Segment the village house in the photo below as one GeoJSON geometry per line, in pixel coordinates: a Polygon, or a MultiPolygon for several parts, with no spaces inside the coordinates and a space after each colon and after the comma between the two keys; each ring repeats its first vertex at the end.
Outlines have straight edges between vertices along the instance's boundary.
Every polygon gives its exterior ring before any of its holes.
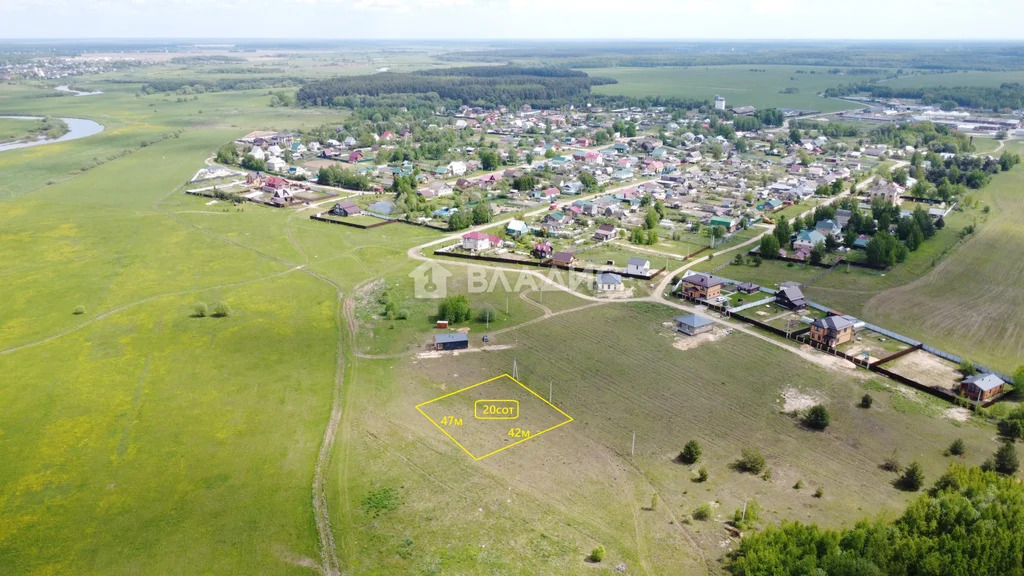
{"type": "Polygon", "coordinates": [[[681,281],[681,290],[684,297],[697,300],[714,300],[720,297],[723,281],[705,274],[695,273],[684,277],[681,281]]]}
{"type": "Polygon", "coordinates": [[[1001,393],[1005,385],[1002,379],[995,375],[990,373],[980,373],[964,379],[960,384],[960,390],[962,395],[972,400],[979,401],[983,401],[991,398],[1001,393]]]}
{"type": "Polygon", "coordinates": [[[831,219],[825,219],[827,220],[818,221],[815,226],[815,230],[825,236],[831,236],[834,238],[838,239],[842,237],[842,228],[838,223],[831,219]]]}
{"type": "Polygon", "coordinates": [[[481,251],[488,250],[493,247],[500,245],[501,241],[497,236],[486,234],[482,232],[475,231],[462,235],[462,248],[471,251],[481,251]]]}
{"type": "Polygon", "coordinates": [[[525,222],[517,219],[512,219],[506,227],[506,234],[513,237],[520,237],[529,233],[530,229],[529,225],[525,222]]]}
{"type": "Polygon", "coordinates": [[[830,316],[826,318],[821,318],[814,320],[810,326],[809,338],[813,341],[831,348],[835,348],[851,340],[853,336],[854,327],[854,323],[842,316],[830,316]]]}
{"type": "Polygon", "coordinates": [[[622,291],[624,287],[621,275],[607,272],[597,274],[595,281],[595,290],[599,292],[615,292],[622,291]]]}
{"type": "Polygon", "coordinates": [[[540,243],[536,244],[533,250],[533,255],[538,258],[543,259],[551,257],[553,252],[553,248],[551,244],[547,243],[540,243]]]}
{"type": "Polygon", "coordinates": [[[568,267],[572,266],[575,262],[575,256],[570,252],[557,252],[552,255],[552,263],[557,266],[568,267]]]}
{"type": "Polygon", "coordinates": [[[360,207],[353,202],[349,201],[346,201],[335,204],[332,208],[330,212],[335,215],[347,217],[361,215],[362,211],[360,207]]]}
{"type": "Polygon", "coordinates": [[[275,176],[268,176],[263,182],[263,190],[270,192],[275,192],[288,187],[288,182],[283,178],[275,176]]]}
{"type": "Polygon", "coordinates": [[[612,240],[616,235],[616,228],[611,225],[602,225],[594,232],[593,239],[596,241],[602,242],[612,240]]]}
{"type": "Polygon", "coordinates": [[[650,276],[650,264],[649,260],[641,258],[630,258],[627,263],[627,273],[630,274],[642,276],[650,276]]]}
{"type": "Polygon", "coordinates": [[[816,230],[803,230],[798,233],[796,238],[793,243],[793,247],[798,250],[803,249],[810,251],[818,244],[823,244],[827,241],[825,235],[816,230]]]}
{"type": "Polygon", "coordinates": [[[675,318],[675,327],[678,332],[691,336],[711,331],[714,323],[712,319],[696,314],[689,314],[681,316],[675,318]]]}
{"type": "Polygon", "coordinates": [[[904,190],[901,186],[891,182],[887,182],[876,186],[869,191],[869,195],[872,201],[877,198],[888,204],[899,206],[902,202],[902,194],[904,190]]]}
{"type": "Polygon", "coordinates": [[[800,310],[806,308],[806,300],[798,284],[794,282],[788,282],[783,284],[776,294],[776,304],[784,308],[792,310],[800,310]]]}

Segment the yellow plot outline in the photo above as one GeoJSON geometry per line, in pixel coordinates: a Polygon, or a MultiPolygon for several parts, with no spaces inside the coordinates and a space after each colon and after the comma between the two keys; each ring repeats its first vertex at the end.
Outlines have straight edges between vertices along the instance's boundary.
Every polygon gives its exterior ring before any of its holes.
{"type": "Polygon", "coordinates": [[[476,461],[481,460],[517,445],[540,436],[573,421],[573,418],[528,387],[506,373],[484,381],[452,392],[419,404],[415,406],[418,411],[461,449],[476,461]],[[562,422],[530,436],[478,457],[476,456],[432,418],[422,410],[422,407],[460,393],[502,378],[507,378],[520,386],[562,415],[568,419],[562,422]]]}

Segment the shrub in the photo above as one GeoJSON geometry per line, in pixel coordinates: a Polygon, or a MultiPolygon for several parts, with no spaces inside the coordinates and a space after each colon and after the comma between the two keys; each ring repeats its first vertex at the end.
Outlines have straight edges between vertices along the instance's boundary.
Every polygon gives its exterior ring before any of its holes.
{"type": "Polygon", "coordinates": [[[754,474],[759,474],[766,468],[766,461],[763,455],[755,448],[744,448],[741,453],[741,458],[735,464],[737,470],[754,474]]]}
{"type": "Polygon", "coordinates": [[[763,480],[767,481],[771,481],[772,479],[772,472],[770,468],[769,469],[765,469],[764,473],[762,475],[763,480]]]}
{"type": "Polygon", "coordinates": [[[470,306],[467,298],[464,295],[448,296],[440,302],[438,307],[437,318],[441,320],[447,320],[452,323],[457,323],[467,321],[472,317],[470,306]]]}
{"type": "Polygon", "coordinates": [[[365,497],[362,503],[363,510],[369,515],[375,518],[386,512],[394,511],[400,503],[398,492],[391,488],[381,488],[370,493],[365,497]]]}
{"type": "Polygon", "coordinates": [[[231,310],[229,306],[226,302],[221,301],[215,304],[213,311],[213,316],[219,318],[227,317],[231,314],[231,310]]]}
{"type": "Polygon", "coordinates": [[[761,509],[758,501],[755,499],[749,501],[744,508],[738,509],[734,512],[732,524],[741,530],[744,530],[753,526],[755,522],[759,519],[761,509]]]}
{"type": "Polygon", "coordinates": [[[871,408],[873,403],[873,397],[869,394],[865,394],[862,398],[860,403],[860,407],[866,409],[871,408]]]}
{"type": "Polygon", "coordinates": [[[897,456],[895,450],[892,455],[887,458],[880,467],[884,470],[891,472],[897,473],[902,470],[902,466],[897,456]]]}
{"type": "Polygon", "coordinates": [[[803,424],[809,428],[816,430],[823,430],[829,426],[830,422],[830,415],[823,405],[818,404],[810,408],[803,418],[803,424]]]}
{"type": "Polygon", "coordinates": [[[590,562],[599,563],[604,559],[605,555],[605,551],[604,547],[599,545],[591,551],[589,558],[590,562]]]}
{"type": "Polygon", "coordinates": [[[80,305],[76,306],[73,312],[74,315],[81,315],[85,313],[86,309],[84,305],[80,305]]]}
{"type": "Polygon", "coordinates": [[[684,447],[679,456],[680,461],[687,464],[694,464],[700,459],[702,451],[699,443],[695,440],[690,440],[684,447]]]}
{"type": "Polygon", "coordinates": [[[813,495],[814,498],[818,498],[819,499],[823,497],[824,493],[824,492],[823,488],[819,487],[819,489],[818,487],[813,495]]]}
{"type": "Polygon", "coordinates": [[[921,489],[924,483],[924,475],[919,464],[915,461],[908,465],[901,476],[896,483],[897,487],[903,490],[916,492],[921,489]]]}
{"type": "Polygon", "coordinates": [[[803,484],[802,480],[798,480],[793,487],[794,489],[799,490],[803,488],[803,484]]]}
{"type": "Polygon", "coordinates": [[[206,303],[201,302],[197,302],[194,307],[194,316],[199,318],[206,317],[209,313],[209,309],[206,303]]]}
{"type": "Polygon", "coordinates": [[[657,507],[659,499],[658,495],[656,492],[652,494],[651,499],[650,506],[650,510],[653,511],[657,509],[657,507]]]}
{"type": "Polygon", "coordinates": [[[963,440],[958,438],[952,442],[947,451],[949,455],[961,456],[965,454],[966,448],[963,440]]]}
{"type": "Polygon", "coordinates": [[[704,521],[708,520],[711,516],[711,508],[708,503],[704,503],[697,508],[693,511],[692,515],[695,520],[704,521]]]}
{"type": "Polygon", "coordinates": [[[703,466],[699,468],[697,477],[695,479],[696,482],[702,483],[706,481],[709,477],[708,470],[703,466]]]}

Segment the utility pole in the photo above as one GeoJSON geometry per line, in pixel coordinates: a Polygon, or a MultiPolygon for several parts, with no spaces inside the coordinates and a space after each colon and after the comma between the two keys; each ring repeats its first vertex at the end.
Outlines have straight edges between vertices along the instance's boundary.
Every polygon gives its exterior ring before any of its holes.
{"type": "Polygon", "coordinates": [[[636,434],[635,436],[635,431],[633,431],[632,435],[631,454],[632,457],[635,453],[635,440],[636,434]]]}
{"type": "Polygon", "coordinates": [[[510,295],[506,294],[506,315],[510,314],[509,313],[509,296],[510,295]]]}
{"type": "Polygon", "coordinates": [[[553,388],[553,383],[549,381],[549,404],[552,400],[553,388]]]}
{"type": "Polygon", "coordinates": [[[514,358],[513,369],[513,379],[518,380],[517,361],[518,360],[514,358]]]}

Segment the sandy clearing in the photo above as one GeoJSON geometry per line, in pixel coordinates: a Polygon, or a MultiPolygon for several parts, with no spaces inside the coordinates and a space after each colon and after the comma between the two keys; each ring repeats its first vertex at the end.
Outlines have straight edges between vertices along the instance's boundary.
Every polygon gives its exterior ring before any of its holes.
{"type": "Polygon", "coordinates": [[[678,350],[688,350],[693,349],[703,344],[717,341],[727,336],[727,330],[716,326],[711,331],[694,336],[678,335],[673,343],[673,347],[678,350]]]}
{"type": "Polygon", "coordinates": [[[953,407],[944,411],[944,417],[960,422],[965,422],[969,420],[971,416],[971,412],[969,409],[961,407],[953,407]]]}
{"type": "Polygon", "coordinates": [[[804,410],[821,403],[823,399],[814,395],[802,392],[794,388],[786,388],[781,391],[781,395],[784,402],[783,411],[787,413],[804,410]]]}
{"type": "Polygon", "coordinates": [[[842,358],[825,354],[820,352],[816,352],[814,348],[804,343],[799,349],[809,353],[808,358],[812,361],[820,366],[829,370],[854,374],[859,374],[865,378],[867,373],[861,374],[857,371],[857,367],[851,362],[842,358]]]}

